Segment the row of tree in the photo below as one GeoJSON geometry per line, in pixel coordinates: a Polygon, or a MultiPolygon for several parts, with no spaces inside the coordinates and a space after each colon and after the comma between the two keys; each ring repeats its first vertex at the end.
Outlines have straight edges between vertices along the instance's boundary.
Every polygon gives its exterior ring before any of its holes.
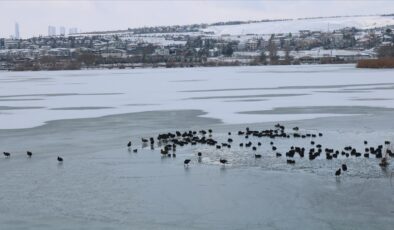
{"type": "Polygon", "coordinates": [[[394,46],[392,43],[391,45],[387,45],[379,47],[377,53],[379,58],[393,58],[394,56],[394,46]]]}

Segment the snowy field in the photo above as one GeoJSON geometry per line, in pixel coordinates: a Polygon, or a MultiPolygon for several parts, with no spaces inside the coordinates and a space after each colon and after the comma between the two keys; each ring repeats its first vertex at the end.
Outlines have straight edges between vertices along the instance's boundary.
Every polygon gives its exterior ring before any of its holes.
{"type": "Polygon", "coordinates": [[[263,22],[246,24],[237,25],[215,26],[211,26],[203,30],[206,32],[212,32],[217,35],[229,34],[230,35],[259,34],[295,33],[297,33],[301,30],[322,31],[330,31],[342,29],[348,27],[353,27],[361,29],[367,29],[379,27],[383,27],[389,25],[394,25],[394,17],[390,16],[353,16],[349,17],[326,18],[316,19],[311,19],[307,20],[303,19],[297,19],[286,21],[263,22]]]}
{"type": "Polygon", "coordinates": [[[363,141],[368,139],[368,146],[383,145],[386,140],[394,144],[394,70],[375,70],[357,69],[352,65],[304,65],[299,66],[230,67],[216,68],[108,70],[39,72],[0,72],[0,152],[11,152],[11,158],[0,158],[0,229],[296,229],[391,229],[394,224],[394,162],[383,171],[378,165],[379,159],[340,156],[330,161],[322,157],[312,161],[295,157],[296,165],[288,165],[284,156],[276,157],[269,142],[274,141],[279,152],[285,153],[292,145],[310,147],[311,138],[301,139],[274,139],[236,136],[236,132],[247,127],[260,130],[272,128],[277,121],[286,126],[286,132],[293,133],[292,127],[300,127],[299,133],[324,133],[314,140],[325,148],[341,149],[349,144],[361,151],[365,146],[363,141]],[[176,158],[160,156],[160,148],[156,144],[154,150],[143,146],[140,140],[165,132],[209,129],[213,129],[213,138],[225,143],[231,130],[234,141],[232,148],[217,149],[204,145],[178,147],[176,158]],[[256,152],[237,145],[245,141],[262,142],[256,152]],[[337,178],[333,174],[345,162],[349,170],[337,178]],[[220,158],[226,158],[230,163],[223,167],[218,162],[220,158]],[[188,168],[183,165],[184,159],[192,159],[188,168]],[[63,164],[57,164],[56,156],[63,156],[63,164]],[[33,152],[33,158],[26,158],[27,149],[33,152]],[[254,159],[254,153],[263,154],[261,159],[254,159]],[[125,146],[130,139],[132,143],[130,150],[125,146]],[[196,154],[200,151],[204,154],[199,160],[196,154]]]}
{"type": "MultiPolygon", "coordinates": [[[[394,16],[385,16],[371,15],[369,16],[352,16],[332,17],[309,19],[291,19],[283,21],[275,21],[251,23],[235,25],[229,25],[209,26],[198,31],[190,32],[157,33],[137,34],[133,34],[128,31],[127,32],[113,33],[105,33],[106,36],[111,36],[116,35],[121,37],[121,39],[137,42],[138,41],[159,44],[163,46],[180,44],[182,45],[186,44],[186,40],[175,40],[171,37],[193,36],[191,37],[203,36],[224,39],[237,40],[244,41],[255,38],[258,35],[264,37],[267,41],[272,34],[289,34],[287,33],[298,34],[301,30],[319,31],[324,32],[338,30],[346,28],[369,29],[379,28],[394,25],[394,16]]],[[[94,34],[84,34],[93,36],[94,34]]]]}

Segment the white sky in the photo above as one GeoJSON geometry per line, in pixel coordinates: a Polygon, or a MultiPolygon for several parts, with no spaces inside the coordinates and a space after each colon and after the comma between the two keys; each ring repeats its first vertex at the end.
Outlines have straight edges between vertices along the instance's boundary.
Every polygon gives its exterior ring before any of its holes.
{"type": "Polygon", "coordinates": [[[341,15],[371,14],[394,13],[394,0],[311,0],[307,1],[293,0],[245,0],[241,1],[233,0],[210,1],[196,0],[173,1],[167,0],[147,0],[143,1],[131,0],[71,0],[67,1],[57,0],[11,0],[0,0],[0,37],[8,37],[14,34],[14,22],[19,23],[21,37],[29,37],[35,35],[47,35],[48,25],[56,26],[59,33],[59,26],[65,26],[67,31],[71,27],[76,27],[85,31],[124,29],[145,26],[185,24],[212,22],[231,20],[242,20],[276,18],[288,18],[341,15]]]}

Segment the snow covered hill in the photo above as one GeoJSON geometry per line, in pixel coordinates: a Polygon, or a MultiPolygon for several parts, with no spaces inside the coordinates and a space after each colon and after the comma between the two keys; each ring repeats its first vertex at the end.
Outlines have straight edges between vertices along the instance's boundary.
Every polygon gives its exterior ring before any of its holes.
{"type": "Polygon", "coordinates": [[[218,35],[228,34],[231,35],[260,34],[287,33],[297,33],[301,30],[322,31],[330,31],[350,27],[355,27],[361,29],[366,29],[379,27],[383,27],[389,25],[394,25],[394,16],[352,16],[348,17],[337,17],[313,19],[298,19],[282,21],[260,22],[256,23],[233,25],[210,26],[203,30],[205,32],[212,32],[218,35]]]}

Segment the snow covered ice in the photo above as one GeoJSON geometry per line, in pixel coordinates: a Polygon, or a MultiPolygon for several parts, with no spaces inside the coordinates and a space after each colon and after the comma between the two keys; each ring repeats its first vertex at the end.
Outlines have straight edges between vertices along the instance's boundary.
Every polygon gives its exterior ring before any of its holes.
{"type": "Polygon", "coordinates": [[[102,70],[43,72],[7,72],[1,73],[0,110],[1,116],[0,129],[26,128],[42,125],[47,121],[66,119],[85,118],[134,112],[169,110],[201,110],[208,113],[204,116],[222,120],[225,124],[249,123],[271,121],[292,120],[341,115],[341,111],[332,111],[328,114],[315,113],[291,114],[266,114],[262,115],[246,114],[244,112],[259,110],[271,110],[275,108],[292,107],[325,106],[366,106],[394,108],[392,89],[394,82],[391,70],[365,70],[355,69],[353,65],[329,65],[325,66],[290,66],[207,68],[181,69],[102,70]]]}

